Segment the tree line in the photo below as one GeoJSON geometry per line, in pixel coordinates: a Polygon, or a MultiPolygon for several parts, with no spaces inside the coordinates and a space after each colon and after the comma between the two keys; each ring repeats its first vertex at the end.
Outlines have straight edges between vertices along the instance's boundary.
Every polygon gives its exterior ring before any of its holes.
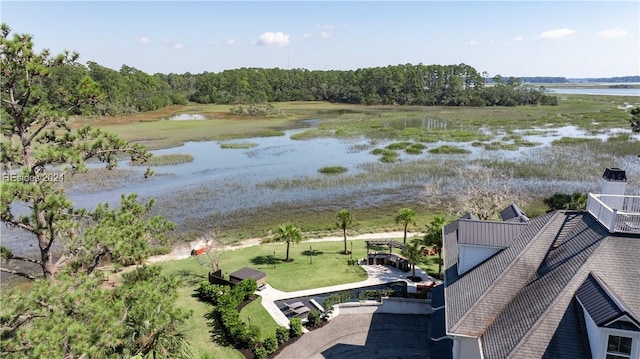
{"type": "Polygon", "coordinates": [[[119,72],[90,61],[86,66],[75,62],[54,68],[44,84],[46,100],[51,103],[64,103],[68,97],[78,95],[83,89],[81,85],[89,80],[95,83],[104,99],[91,106],[75,106],[71,112],[80,115],[115,115],[154,110],[173,104],[185,104],[189,101],[204,104],[237,104],[292,101],[326,101],[336,103],[382,105],[500,106],[533,105],[557,105],[557,98],[544,93],[544,89],[526,88],[522,86],[522,80],[515,77],[504,79],[499,75],[489,78],[485,72],[482,76],[475,68],[465,64],[447,65],[415,65],[409,64],[351,70],[321,70],[265,68],[243,68],[223,71],[218,73],[206,72],[199,74],[150,74],[123,64],[119,72]]]}

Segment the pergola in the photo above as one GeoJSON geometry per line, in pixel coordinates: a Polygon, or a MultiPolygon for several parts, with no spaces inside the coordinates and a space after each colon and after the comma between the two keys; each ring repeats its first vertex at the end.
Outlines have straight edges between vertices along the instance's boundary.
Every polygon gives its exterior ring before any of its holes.
{"type": "Polygon", "coordinates": [[[369,254],[371,245],[376,245],[378,246],[383,245],[388,246],[389,250],[389,253],[392,253],[392,248],[397,248],[401,250],[406,246],[402,243],[398,241],[392,240],[368,240],[366,241],[367,245],[367,254],[369,254]]]}

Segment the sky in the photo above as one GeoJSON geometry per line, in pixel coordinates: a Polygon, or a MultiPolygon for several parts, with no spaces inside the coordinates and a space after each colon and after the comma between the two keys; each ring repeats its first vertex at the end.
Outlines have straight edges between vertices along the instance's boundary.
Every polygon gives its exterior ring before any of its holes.
{"type": "Polygon", "coordinates": [[[46,48],[57,54],[65,50],[78,51],[82,64],[91,61],[116,70],[125,65],[153,74],[218,72],[245,67],[322,70],[345,70],[403,64],[466,64],[492,76],[559,76],[573,78],[640,75],[640,1],[493,1],[354,1],[236,1],[232,2],[214,1],[175,2],[171,1],[0,1],[0,20],[17,33],[32,34],[36,49],[46,48]]]}

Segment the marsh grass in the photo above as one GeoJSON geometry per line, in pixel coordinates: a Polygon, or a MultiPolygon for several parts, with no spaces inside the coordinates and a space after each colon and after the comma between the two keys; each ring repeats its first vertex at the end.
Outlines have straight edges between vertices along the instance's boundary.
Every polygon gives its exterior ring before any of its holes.
{"type": "Polygon", "coordinates": [[[258,144],[253,142],[226,142],[220,144],[220,148],[223,149],[247,149],[254,148],[258,146],[258,144]]]}
{"type": "Polygon", "coordinates": [[[274,109],[286,112],[287,116],[280,118],[260,117],[248,119],[231,115],[229,105],[208,105],[190,104],[182,106],[172,106],[156,111],[125,116],[96,119],[75,118],[71,124],[75,127],[90,124],[115,133],[130,141],[141,143],[152,149],[174,147],[188,141],[217,140],[282,135],[281,128],[299,127],[298,120],[312,118],[319,119],[319,127],[291,136],[294,140],[321,137],[360,138],[427,142],[446,141],[492,141],[496,130],[502,130],[508,133],[515,130],[523,130],[522,134],[540,134],[539,128],[549,128],[573,125],[585,130],[596,130],[616,127],[623,128],[628,127],[628,114],[616,106],[637,102],[637,97],[612,96],[563,95],[559,97],[559,106],[475,107],[409,106],[371,106],[340,104],[332,104],[324,102],[295,102],[273,103],[274,109]],[[210,120],[186,121],[161,121],[179,113],[201,114],[210,120]],[[413,122],[423,122],[425,127],[392,127],[399,122],[413,122]],[[435,122],[439,124],[446,122],[446,126],[429,126],[435,122]],[[480,128],[487,128],[490,133],[480,132],[480,128]]]}
{"type": "Polygon", "coordinates": [[[317,171],[323,174],[338,174],[345,173],[349,170],[345,167],[341,166],[326,166],[321,168],[317,171]]]}
{"type": "Polygon", "coordinates": [[[63,184],[65,191],[82,194],[93,193],[112,190],[131,183],[141,183],[146,180],[142,172],[137,170],[120,168],[107,169],[103,167],[98,168],[91,168],[88,172],[78,173],[72,176],[70,175],[65,175],[63,184]]]}
{"type": "Polygon", "coordinates": [[[603,142],[599,139],[595,138],[589,138],[569,137],[563,137],[559,139],[557,139],[552,141],[552,145],[572,145],[586,143],[590,143],[603,142]]]}
{"type": "Polygon", "coordinates": [[[166,166],[192,162],[194,158],[189,154],[164,154],[166,155],[152,156],[146,163],[132,163],[132,165],[137,166],[166,166]]]}
{"type": "Polygon", "coordinates": [[[493,142],[485,144],[484,145],[485,150],[491,151],[496,150],[504,150],[515,151],[519,149],[519,147],[517,144],[513,143],[497,142],[493,142]]]}
{"type": "Polygon", "coordinates": [[[468,154],[472,152],[466,149],[454,146],[448,145],[443,145],[438,147],[434,148],[428,150],[429,153],[434,154],[468,154]]]}

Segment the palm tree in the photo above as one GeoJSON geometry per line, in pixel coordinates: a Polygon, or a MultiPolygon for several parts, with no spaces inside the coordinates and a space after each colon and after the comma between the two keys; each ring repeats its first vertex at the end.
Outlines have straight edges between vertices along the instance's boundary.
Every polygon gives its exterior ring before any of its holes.
{"type": "Polygon", "coordinates": [[[343,254],[348,254],[347,247],[347,227],[354,221],[354,217],[349,211],[345,209],[340,209],[337,214],[337,226],[343,230],[344,242],[344,249],[343,254]]]}
{"type": "Polygon", "coordinates": [[[443,234],[442,232],[443,228],[447,223],[447,219],[444,217],[435,216],[431,221],[427,227],[426,233],[423,239],[423,244],[426,246],[433,246],[434,250],[438,253],[438,274],[441,275],[442,258],[443,234]]]}
{"type": "Polygon", "coordinates": [[[415,220],[416,215],[415,211],[409,208],[401,208],[395,218],[395,224],[404,224],[404,238],[403,243],[406,244],[407,234],[407,228],[408,224],[416,225],[415,220]]]}
{"type": "Polygon", "coordinates": [[[425,258],[424,253],[424,249],[422,246],[422,240],[414,239],[410,245],[405,245],[401,253],[407,258],[407,260],[412,267],[412,276],[411,278],[414,282],[416,278],[415,270],[416,264],[424,260],[425,258]]]}
{"type": "Polygon", "coordinates": [[[275,229],[274,234],[274,240],[277,242],[283,241],[287,243],[286,251],[286,255],[285,262],[289,262],[289,250],[291,242],[295,243],[299,243],[302,239],[302,234],[301,229],[297,227],[290,223],[285,223],[287,224],[282,224],[275,229]]]}

